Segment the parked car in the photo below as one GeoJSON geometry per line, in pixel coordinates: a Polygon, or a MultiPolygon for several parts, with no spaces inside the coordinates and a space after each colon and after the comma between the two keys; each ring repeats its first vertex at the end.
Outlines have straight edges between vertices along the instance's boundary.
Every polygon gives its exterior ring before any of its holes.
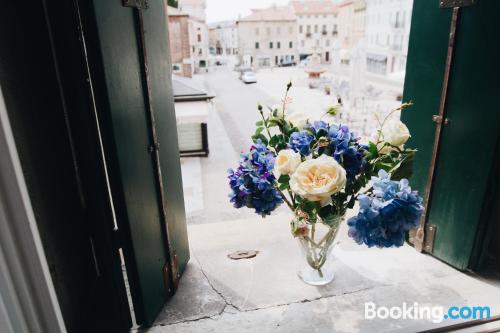
{"type": "Polygon", "coordinates": [[[295,66],[296,64],[296,62],[292,60],[284,60],[280,62],[279,67],[286,67],[295,66]]]}
{"type": "Polygon", "coordinates": [[[255,73],[251,71],[246,71],[245,73],[244,71],[241,77],[241,80],[246,84],[253,83],[257,83],[257,79],[255,73]]]}
{"type": "Polygon", "coordinates": [[[244,73],[247,72],[251,72],[253,71],[251,67],[245,66],[241,66],[235,66],[234,70],[237,72],[238,72],[238,78],[241,80],[244,73]]]}
{"type": "Polygon", "coordinates": [[[307,67],[310,61],[311,57],[312,56],[309,56],[305,58],[306,59],[301,60],[299,65],[301,66],[299,67],[307,67]]]}

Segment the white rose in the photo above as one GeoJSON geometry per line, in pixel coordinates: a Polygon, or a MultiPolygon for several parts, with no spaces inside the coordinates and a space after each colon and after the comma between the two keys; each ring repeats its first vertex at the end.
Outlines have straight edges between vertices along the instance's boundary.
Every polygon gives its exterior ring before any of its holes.
{"type": "MultiPolygon", "coordinates": [[[[391,145],[396,146],[402,148],[409,138],[410,137],[410,133],[407,127],[404,123],[399,120],[394,120],[386,123],[382,128],[382,134],[380,138],[383,142],[379,144],[379,150],[384,144],[384,142],[390,143],[391,145]]],[[[381,149],[381,153],[387,153],[391,151],[393,147],[386,146],[381,149]]]]}
{"type": "Polygon", "coordinates": [[[286,119],[290,122],[296,127],[300,130],[302,130],[306,124],[309,117],[305,114],[300,112],[295,112],[286,116],[286,119]]]}
{"type": "Polygon", "coordinates": [[[301,155],[298,153],[290,149],[284,149],[279,152],[276,159],[275,164],[275,168],[279,174],[284,175],[292,174],[296,169],[301,162],[301,155]]]}
{"type": "Polygon", "coordinates": [[[307,160],[301,163],[292,175],[290,181],[290,187],[293,192],[310,201],[320,201],[323,206],[331,202],[331,196],[335,193],[339,192],[346,185],[346,171],[334,158],[326,155],[322,155],[316,159],[307,160]]]}

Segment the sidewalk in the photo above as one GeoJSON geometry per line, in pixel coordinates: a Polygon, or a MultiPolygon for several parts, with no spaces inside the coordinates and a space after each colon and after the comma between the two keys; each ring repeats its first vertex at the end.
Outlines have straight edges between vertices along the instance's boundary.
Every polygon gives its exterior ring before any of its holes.
{"type": "Polygon", "coordinates": [[[420,254],[408,245],[398,249],[369,249],[355,244],[347,236],[347,230],[341,230],[339,234],[340,243],[334,251],[337,268],[335,280],[325,287],[312,287],[301,282],[295,274],[301,259],[299,249],[289,231],[289,214],[279,214],[263,220],[259,218],[220,223],[189,225],[189,232],[192,257],[176,295],[167,305],[150,332],[325,332],[414,332],[431,328],[434,324],[426,320],[364,319],[364,302],[373,302],[379,306],[400,306],[404,303],[447,307],[465,305],[489,305],[492,310],[491,316],[498,315],[500,307],[500,289],[463,274],[427,255],[420,254]],[[231,260],[226,255],[241,249],[260,251],[254,259],[231,260]]]}

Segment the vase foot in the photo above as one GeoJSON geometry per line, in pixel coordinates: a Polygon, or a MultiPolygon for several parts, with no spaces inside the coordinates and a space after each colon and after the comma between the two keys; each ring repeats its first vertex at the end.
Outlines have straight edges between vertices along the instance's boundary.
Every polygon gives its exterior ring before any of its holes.
{"type": "Polygon", "coordinates": [[[305,267],[296,273],[298,276],[304,283],[315,286],[321,286],[326,285],[330,283],[334,280],[335,273],[331,270],[327,270],[325,269],[320,271],[313,269],[309,267],[305,267]]]}

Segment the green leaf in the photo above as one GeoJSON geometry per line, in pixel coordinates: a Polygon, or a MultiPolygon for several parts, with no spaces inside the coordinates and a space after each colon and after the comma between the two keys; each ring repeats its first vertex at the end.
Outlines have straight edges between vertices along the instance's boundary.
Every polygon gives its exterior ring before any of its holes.
{"type": "Polygon", "coordinates": [[[328,107],[326,113],[331,116],[333,117],[334,116],[338,113],[338,111],[337,107],[333,106],[329,106],[331,107],[328,107]]]}
{"type": "Polygon", "coordinates": [[[371,155],[372,158],[374,158],[378,157],[378,152],[377,145],[375,143],[371,142],[369,142],[368,147],[368,151],[371,155]]]}
{"type": "Polygon", "coordinates": [[[258,121],[254,124],[257,126],[263,126],[264,124],[265,123],[261,120],[259,121],[258,121]]]}
{"type": "Polygon", "coordinates": [[[280,136],[276,135],[275,135],[270,139],[269,144],[270,146],[275,147],[280,141],[280,136]]]}
{"type": "Polygon", "coordinates": [[[327,137],[328,133],[325,129],[322,128],[320,129],[316,132],[316,139],[318,139],[322,137],[327,137]]]}
{"type": "Polygon", "coordinates": [[[281,142],[275,147],[277,151],[278,152],[282,150],[287,148],[287,147],[286,143],[282,142],[281,142]]]}
{"type": "Polygon", "coordinates": [[[283,191],[284,190],[286,190],[290,188],[289,183],[283,183],[279,185],[279,189],[283,191]]]}
{"type": "Polygon", "coordinates": [[[252,141],[253,139],[254,143],[257,143],[258,138],[259,139],[261,140],[263,144],[267,146],[268,144],[268,139],[262,134],[257,134],[259,135],[253,135],[252,137],[252,141]]]}
{"type": "Polygon", "coordinates": [[[261,134],[264,129],[264,127],[257,127],[255,133],[255,135],[257,135],[261,134]]]}
{"type": "Polygon", "coordinates": [[[391,179],[394,180],[400,180],[404,178],[408,179],[409,178],[411,177],[413,170],[413,163],[414,153],[406,155],[389,171],[391,174],[391,179]]]}
{"type": "Polygon", "coordinates": [[[280,175],[279,179],[278,177],[278,182],[281,183],[288,183],[290,179],[290,176],[288,175],[280,175]]]}

